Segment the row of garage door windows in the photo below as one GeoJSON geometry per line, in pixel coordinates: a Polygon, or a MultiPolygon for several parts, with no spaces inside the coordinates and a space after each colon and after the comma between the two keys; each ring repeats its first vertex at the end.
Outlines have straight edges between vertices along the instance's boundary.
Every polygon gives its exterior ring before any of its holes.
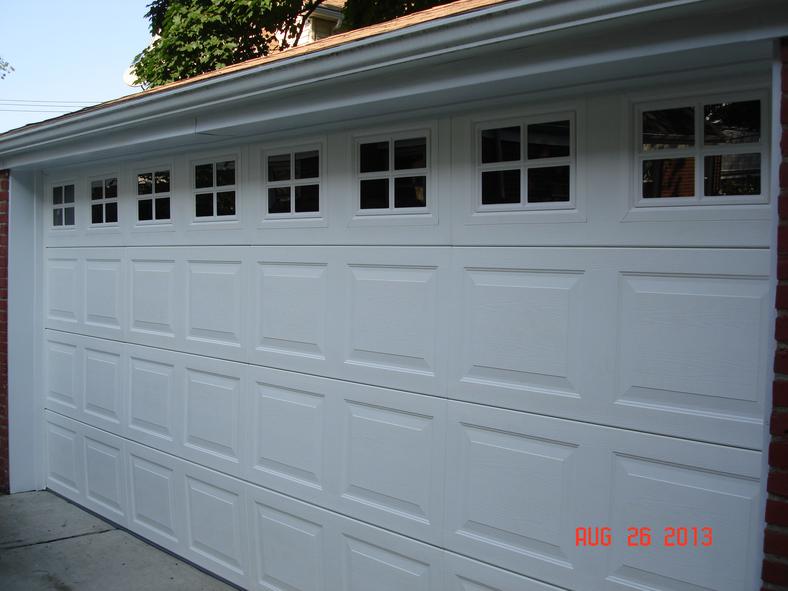
{"type": "MultiPolygon", "coordinates": [[[[704,103],[640,111],[638,168],[641,178],[641,199],[672,198],[701,199],[705,197],[760,195],[763,152],[760,99],[731,102],[704,103]]],[[[478,210],[502,210],[562,208],[572,205],[571,177],[574,159],[574,117],[519,120],[500,126],[480,126],[477,130],[478,210]]],[[[420,213],[428,206],[429,134],[423,133],[357,142],[358,209],[363,213],[420,213]]],[[[317,146],[297,150],[268,152],[263,157],[267,218],[320,217],[321,148],[317,146]]],[[[232,159],[193,163],[194,218],[203,221],[230,219],[236,215],[236,184],[237,162],[232,159]]],[[[137,223],[166,223],[170,221],[171,173],[170,169],[139,171],[136,176],[137,223]]],[[[90,183],[90,225],[113,225],[118,223],[118,177],[93,179],[90,183]]],[[[75,184],[62,184],[51,187],[52,223],[53,228],[75,226],[75,184]]]]}

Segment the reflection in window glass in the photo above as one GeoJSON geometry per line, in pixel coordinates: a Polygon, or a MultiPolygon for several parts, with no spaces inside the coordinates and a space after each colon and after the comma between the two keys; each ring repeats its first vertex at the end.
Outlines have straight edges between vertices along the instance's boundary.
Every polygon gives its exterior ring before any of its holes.
{"type": "Polygon", "coordinates": [[[748,153],[746,154],[737,154],[706,156],[704,160],[704,195],[709,196],[748,195],[758,195],[761,191],[761,158],[759,153],[748,153]]]}
{"type": "Polygon", "coordinates": [[[170,190],[170,171],[156,171],[154,176],[155,178],[155,193],[168,193],[170,190]]]}
{"type": "Polygon", "coordinates": [[[170,170],[161,170],[160,171],[140,173],[137,176],[137,195],[148,198],[138,199],[138,221],[169,221],[170,217],[170,170]]]}
{"type": "Polygon", "coordinates": [[[759,100],[747,101],[710,104],[704,105],[704,145],[710,145],[740,143],[756,143],[760,141],[761,114],[759,100]]]}
{"type": "Polygon", "coordinates": [[[527,126],[528,152],[528,159],[552,158],[557,157],[568,157],[570,154],[570,123],[568,120],[533,124],[527,126]]]}
{"type": "Polygon", "coordinates": [[[75,189],[73,184],[69,184],[64,186],[64,203],[74,203],[74,193],[75,189]]]}
{"type": "Polygon", "coordinates": [[[695,158],[674,158],[670,159],[648,160],[643,162],[642,177],[642,194],[644,198],[692,197],[695,193],[695,158]]]}
{"type": "Polygon", "coordinates": [[[318,178],[319,174],[319,155],[317,150],[311,150],[313,151],[301,152],[296,152],[294,155],[294,179],[318,178]]]}
{"type": "Polygon", "coordinates": [[[520,203],[521,195],[521,186],[520,182],[521,174],[521,170],[505,170],[501,171],[488,171],[482,172],[482,205],[505,204],[515,204],[520,203]]]}
{"type": "Polygon", "coordinates": [[[548,167],[530,168],[527,172],[528,187],[527,190],[527,199],[529,203],[566,202],[570,199],[570,166],[556,166],[554,167],[548,167]]]}
{"type": "Polygon", "coordinates": [[[63,226],[63,208],[58,208],[53,210],[53,219],[52,226],[63,226]]]}
{"type": "Polygon", "coordinates": [[[426,176],[417,176],[415,177],[396,177],[394,180],[394,208],[426,207],[426,176]]]}
{"type": "Polygon", "coordinates": [[[642,112],[642,147],[644,151],[663,149],[675,149],[692,147],[695,143],[695,126],[694,117],[695,109],[691,107],[676,108],[648,111],[642,112]]]}
{"type": "Polygon", "coordinates": [[[75,211],[74,207],[67,207],[63,209],[64,215],[64,226],[73,226],[75,223],[75,211]]]}
{"type": "Polygon", "coordinates": [[[170,220],[170,198],[157,198],[155,201],[155,218],[158,220],[170,220]]]}
{"type": "Polygon", "coordinates": [[[414,169],[426,168],[427,155],[426,148],[426,137],[415,138],[399,140],[394,140],[394,146],[395,170],[414,169]]]}
{"type": "Polygon", "coordinates": [[[100,204],[95,204],[91,206],[91,222],[94,224],[98,224],[103,223],[103,206],[100,204]]]}
{"type": "Polygon", "coordinates": [[[153,201],[149,199],[138,200],[138,221],[149,221],[153,219],[153,201]]]}
{"type": "Polygon", "coordinates": [[[225,191],[216,193],[217,204],[216,202],[217,210],[217,216],[232,216],[236,214],[235,203],[235,191],[225,191]]]}
{"type": "Polygon", "coordinates": [[[230,186],[235,184],[235,161],[230,161],[216,162],[216,186],[230,186]]]}
{"type": "Polygon", "coordinates": [[[290,186],[286,187],[277,187],[268,189],[268,212],[272,214],[283,213],[290,213],[290,186]]]}
{"type": "Polygon", "coordinates": [[[104,196],[106,199],[115,198],[117,197],[117,179],[115,178],[105,179],[105,189],[104,196]]]}
{"type": "Polygon", "coordinates": [[[482,163],[490,163],[521,160],[521,128],[517,126],[502,128],[482,130],[481,138],[482,163]]]}
{"type": "Polygon", "coordinates": [[[53,188],[53,204],[59,204],[63,203],[63,188],[59,186],[53,188]]]}
{"type": "Polygon", "coordinates": [[[95,200],[97,199],[101,199],[104,197],[103,188],[103,181],[100,180],[96,181],[91,181],[91,199],[95,200]]]}
{"type": "Polygon", "coordinates": [[[72,226],[75,224],[74,188],[74,185],[70,185],[52,186],[52,227],[72,226]]]}
{"type": "Polygon", "coordinates": [[[117,203],[115,202],[105,203],[105,223],[116,223],[118,218],[117,217],[117,203]]]}
{"type": "Polygon", "coordinates": [[[319,211],[319,185],[300,185],[295,187],[295,202],[294,204],[296,213],[315,212],[319,211]]]}
{"type": "Polygon", "coordinates": [[[382,142],[362,143],[359,148],[360,154],[360,173],[379,172],[389,171],[389,141],[380,141],[382,142]]]}
{"type": "Polygon", "coordinates": [[[268,181],[271,182],[290,180],[290,153],[285,154],[273,155],[268,157],[268,181]]]}
{"type": "Polygon", "coordinates": [[[195,166],[195,188],[209,188],[214,186],[213,171],[213,164],[203,164],[195,166]]]}
{"type": "Polygon", "coordinates": [[[389,198],[388,179],[373,179],[371,180],[361,180],[360,185],[360,209],[381,209],[389,207],[389,198]]]}
{"type": "Polygon", "coordinates": [[[147,173],[143,174],[138,175],[137,191],[138,195],[148,195],[153,193],[153,173],[147,173]]]}
{"type": "Polygon", "coordinates": [[[213,193],[200,193],[195,196],[195,217],[210,217],[214,215],[213,208],[213,193]]]}

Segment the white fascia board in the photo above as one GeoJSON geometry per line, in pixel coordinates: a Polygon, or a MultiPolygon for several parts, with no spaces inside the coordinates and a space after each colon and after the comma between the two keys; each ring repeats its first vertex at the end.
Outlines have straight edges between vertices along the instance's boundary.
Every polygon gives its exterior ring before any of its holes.
{"type": "MultiPolygon", "coordinates": [[[[92,147],[77,151],[101,151],[100,140],[121,133],[134,144],[133,136],[150,144],[153,135],[164,141],[175,125],[180,133],[198,133],[196,118],[192,130],[188,119],[213,108],[229,109],[252,99],[264,99],[269,103],[297,88],[336,80],[343,85],[353,76],[378,75],[381,69],[444,62],[462,55],[483,54],[495,46],[520,42],[532,45],[588,30],[599,32],[628,20],[641,23],[686,14],[697,19],[707,14],[712,20],[727,12],[735,22],[736,11],[769,14],[755,26],[736,30],[718,38],[705,39],[705,43],[732,43],[737,41],[773,38],[788,34],[788,3],[771,0],[750,0],[744,8],[739,0],[674,0],[659,2],[651,0],[563,0],[555,2],[540,0],[516,0],[378,35],[319,51],[207,79],[61,119],[18,131],[0,140],[0,168],[42,163],[71,146],[88,141],[92,147]]],[[[664,49],[669,51],[672,31],[665,31],[664,49]]],[[[322,109],[317,98],[314,108],[322,109]]],[[[676,44],[675,51],[687,48],[676,44]]],[[[704,31],[697,30],[699,40],[704,31]]]]}

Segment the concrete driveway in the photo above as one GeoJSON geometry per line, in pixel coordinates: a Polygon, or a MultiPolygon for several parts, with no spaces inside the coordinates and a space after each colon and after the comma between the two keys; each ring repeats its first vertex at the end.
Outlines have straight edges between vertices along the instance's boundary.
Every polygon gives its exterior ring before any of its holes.
{"type": "Polygon", "coordinates": [[[49,492],[31,492],[0,497],[0,588],[4,591],[139,591],[230,591],[235,589],[186,563],[144,542],[49,492]]]}

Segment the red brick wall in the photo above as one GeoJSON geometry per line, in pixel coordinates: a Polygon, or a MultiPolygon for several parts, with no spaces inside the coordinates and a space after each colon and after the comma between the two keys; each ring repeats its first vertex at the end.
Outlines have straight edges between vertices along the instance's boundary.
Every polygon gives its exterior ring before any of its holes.
{"type": "Polygon", "coordinates": [[[771,441],[769,451],[769,462],[770,466],[767,488],[766,526],[764,546],[764,558],[762,576],[764,583],[763,589],[788,591],[788,39],[782,39],[782,93],[781,110],[782,138],[781,144],[782,160],[779,177],[780,185],[779,207],[777,291],[776,301],[777,315],[775,334],[777,348],[775,359],[775,380],[773,386],[773,409],[771,419],[771,441]]]}
{"type": "Polygon", "coordinates": [[[8,216],[9,194],[9,171],[3,169],[0,173],[0,493],[7,493],[9,489],[9,458],[8,435],[8,383],[7,330],[7,310],[8,262],[8,216]]]}

